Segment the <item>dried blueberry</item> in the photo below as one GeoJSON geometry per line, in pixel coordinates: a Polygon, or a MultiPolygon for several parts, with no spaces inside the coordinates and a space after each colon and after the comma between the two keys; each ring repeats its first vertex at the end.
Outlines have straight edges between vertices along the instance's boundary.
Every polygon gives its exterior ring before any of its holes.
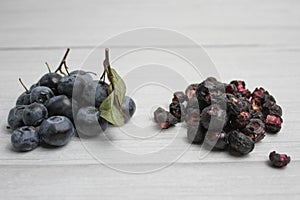
{"type": "Polygon", "coordinates": [[[288,156],[285,154],[280,154],[275,151],[274,151],[269,154],[269,159],[271,163],[274,167],[278,167],[279,168],[284,167],[288,164],[289,164],[291,160],[290,156],[288,156]]]}
{"type": "Polygon", "coordinates": [[[238,129],[242,130],[249,122],[250,121],[250,117],[251,117],[249,113],[245,111],[242,112],[238,114],[239,115],[233,117],[232,122],[233,126],[238,129]]]}
{"type": "Polygon", "coordinates": [[[195,108],[189,108],[187,109],[186,110],[185,117],[185,121],[187,124],[187,126],[190,126],[196,123],[199,123],[200,121],[200,113],[199,109],[195,108]]]}
{"type": "Polygon", "coordinates": [[[228,144],[227,134],[223,131],[208,131],[205,138],[204,143],[215,150],[225,150],[227,148],[228,144]]]}
{"type": "Polygon", "coordinates": [[[160,107],[154,112],[154,120],[159,124],[162,129],[166,129],[170,127],[171,126],[175,125],[178,121],[177,118],[175,118],[172,114],[160,107]]]}
{"type": "Polygon", "coordinates": [[[267,115],[265,122],[265,130],[269,133],[277,133],[281,130],[281,126],[283,121],[281,117],[276,115],[272,115],[271,114],[267,115]]]}
{"type": "Polygon", "coordinates": [[[175,92],[173,95],[172,103],[173,102],[174,102],[177,103],[175,102],[181,103],[185,102],[187,98],[185,94],[181,91],[177,91],[179,92],[175,92]]]}
{"type": "Polygon", "coordinates": [[[228,140],[230,148],[236,152],[240,153],[242,155],[248,154],[249,153],[254,149],[255,145],[255,144],[251,137],[247,136],[244,134],[238,131],[232,131],[228,133],[228,140]]]}
{"type": "Polygon", "coordinates": [[[262,140],[265,136],[265,126],[262,120],[258,119],[251,119],[250,121],[243,130],[243,133],[249,136],[256,142],[258,142],[262,140]]]}
{"type": "Polygon", "coordinates": [[[278,105],[275,103],[271,101],[268,101],[264,103],[262,107],[262,112],[264,115],[265,116],[269,115],[270,114],[280,116],[282,116],[282,108],[278,105]]]}
{"type": "Polygon", "coordinates": [[[184,104],[182,104],[178,102],[172,102],[169,106],[169,111],[173,116],[177,118],[178,122],[181,122],[184,118],[184,113],[185,109],[183,105],[184,104]]]}
{"type": "Polygon", "coordinates": [[[207,107],[203,109],[202,113],[201,111],[200,121],[204,128],[211,130],[218,130],[216,131],[222,130],[227,121],[228,120],[226,111],[220,108],[220,106],[216,104],[214,104],[212,105],[207,107]]]}
{"type": "Polygon", "coordinates": [[[251,110],[250,113],[252,119],[259,119],[263,121],[264,121],[264,116],[262,112],[258,110],[251,110]]]}
{"type": "Polygon", "coordinates": [[[207,130],[200,124],[198,123],[193,123],[195,124],[188,126],[187,131],[187,138],[190,143],[197,144],[202,144],[204,140],[207,130]]]}
{"type": "Polygon", "coordinates": [[[195,84],[191,84],[186,88],[185,93],[186,99],[189,100],[193,98],[194,97],[196,97],[196,90],[198,86],[198,83],[193,83],[195,84]]]}

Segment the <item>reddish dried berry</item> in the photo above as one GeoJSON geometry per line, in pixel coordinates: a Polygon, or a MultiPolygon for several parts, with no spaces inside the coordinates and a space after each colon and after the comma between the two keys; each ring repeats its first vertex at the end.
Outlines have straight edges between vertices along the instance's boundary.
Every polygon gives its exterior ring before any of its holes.
{"type": "Polygon", "coordinates": [[[182,103],[187,99],[185,98],[187,98],[185,94],[183,92],[179,91],[177,93],[176,91],[173,95],[172,103],[173,102],[174,102],[177,103],[175,102],[182,103]]]}
{"type": "Polygon", "coordinates": [[[193,125],[189,126],[188,125],[187,132],[187,137],[190,143],[198,144],[202,144],[206,134],[207,130],[202,126],[198,123],[194,123],[193,125]]]}
{"type": "Polygon", "coordinates": [[[236,152],[237,152],[242,155],[244,155],[249,153],[254,149],[255,145],[254,141],[248,136],[238,131],[232,131],[228,133],[228,140],[230,148],[236,152]]]}
{"type": "Polygon", "coordinates": [[[226,149],[228,145],[227,134],[223,131],[218,131],[214,132],[210,131],[209,132],[208,131],[204,140],[204,143],[208,146],[214,149],[215,150],[224,150],[226,149]]]}
{"type": "Polygon", "coordinates": [[[281,117],[276,115],[270,115],[272,114],[268,115],[267,116],[265,122],[265,130],[269,133],[277,133],[281,130],[281,126],[283,121],[281,117]]]}
{"type": "Polygon", "coordinates": [[[181,122],[184,117],[184,113],[185,109],[182,103],[181,105],[179,102],[174,102],[170,104],[169,107],[169,111],[173,116],[177,118],[178,122],[181,122]]]}
{"type": "Polygon", "coordinates": [[[272,101],[268,101],[264,103],[262,107],[262,112],[264,115],[265,116],[269,115],[270,114],[275,115],[282,116],[282,108],[278,105],[272,101]]]}
{"type": "Polygon", "coordinates": [[[237,95],[238,91],[236,86],[233,84],[229,84],[225,86],[225,89],[226,93],[234,95],[237,95]]]}
{"type": "Polygon", "coordinates": [[[185,93],[187,100],[189,100],[193,98],[194,97],[196,97],[196,90],[198,86],[198,83],[194,83],[194,84],[189,85],[185,91],[185,93]]]}
{"type": "Polygon", "coordinates": [[[190,108],[186,110],[185,121],[187,124],[187,126],[191,126],[196,123],[199,123],[200,119],[200,112],[198,108],[190,108]]]}
{"type": "Polygon", "coordinates": [[[250,102],[247,99],[243,98],[237,98],[234,96],[230,94],[227,94],[227,105],[228,113],[231,115],[236,116],[240,113],[244,111],[246,112],[250,112],[251,106],[250,102]]]}
{"type": "Polygon", "coordinates": [[[236,128],[241,130],[249,123],[250,119],[250,114],[248,112],[244,111],[243,111],[233,118],[232,123],[233,121],[233,126],[236,128]]]}
{"type": "Polygon", "coordinates": [[[154,120],[159,124],[162,129],[166,129],[170,127],[171,126],[175,125],[178,121],[172,114],[160,107],[154,112],[154,120]]]}
{"type": "Polygon", "coordinates": [[[291,160],[290,156],[285,155],[287,154],[280,154],[275,152],[277,151],[274,151],[269,154],[269,159],[271,163],[274,167],[278,167],[279,168],[284,167],[288,164],[289,164],[291,160]]]}
{"type": "Polygon", "coordinates": [[[261,119],[259,120],[264,121],[264,116],[262,112],[258,110],[251,110],[250,113],[252,119],[261,119]]]}
{"type": "Polygon", "coordinates": [[[254,141],[254,142],[258,142],[262,140],[265,136],[265,126],[263,122],[259,119],[251,119],[250,121],[243,130],[243,133],[251,137],[254,141]]]}
{"type": "Polygon", "coordinates": [[[202,113],[201,111],[200,121],[204,128],[217,131],[222,130],[227,121],[228,120],[226,111],[220,108],[220,106],[216,104],[214,104],[212,105],[207,107],[203,109],[202,113]]]}

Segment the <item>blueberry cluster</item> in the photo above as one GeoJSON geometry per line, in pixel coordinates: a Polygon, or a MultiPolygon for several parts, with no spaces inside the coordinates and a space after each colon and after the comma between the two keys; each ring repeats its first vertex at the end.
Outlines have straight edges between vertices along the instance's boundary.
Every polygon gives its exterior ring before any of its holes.
{"type": "Polygon", "coordinates": [[[265,137],[266,132],[275,134],[279,132],[283,121],[281,117],[282,115],[282,109],[276,102],[275,98],[267,91],[261,87],[255,89],[252,93],[247,89],[244,81],[235,80],[230,82],[229,84],[220,82],[212,77],[210,77],[200,83],[189,85],[185,92],[175,92],[168,112],[162,108],[157,109],[154,113],[154,120],[163,128],[168,128],[179,122],[185,121],[187,126],[187,138],[191,143],[204,144],[211,148],[219,150],[228,150],[233,153],[244,155],[249,153],[255,148],[255,143],[260,141],[265,137]]]}
{"type": "MultiPolygon", "coordinates": [[[[74,135],[87,137],[96,136],[107,129],[109,122],[101,116],[100,104],[109,96],[109,86],[104,80],[94,80],[91,73],[81,70],[77,70],[69,72],[65,62],[65,59],[69,51],[69,48],[55,73],[50,71],[45,74],[34,84],[28,89],[24,85],[20,79],[21,84],[23,85],[26,91],[21,94],[17,99],[16,104],[9,112],[8,117],[8,122],[9,128],[13,130],[11,137],[11,141],[13,146],[16,151],[29,151],[41,144],[44,146],[53,146],[57,147],[62,146],[68,143],[74,135]],[[61,70],[64,65],[66,73],[61,70]]],[[[136,107],[135,103],[132,98],[125,96],[122,104],[120,107],[124,116],[124,121],[127,122],[134,114],[136,107]]]]}

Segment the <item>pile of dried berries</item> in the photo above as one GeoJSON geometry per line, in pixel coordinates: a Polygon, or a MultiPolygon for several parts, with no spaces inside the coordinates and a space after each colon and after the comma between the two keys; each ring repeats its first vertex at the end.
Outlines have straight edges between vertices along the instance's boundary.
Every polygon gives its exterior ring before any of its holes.
{"type": "Polygon", "coordinates": [[[190,84],[184,92],[175,92],[171,103],[169,107],[169,112],[159,107],[154,113],[154,118],[161,128],[165,129],[176,124],[176,123],[185,121],[187,126],[187,138],[192,143],[200,144],[204,143],[214,149],[221,150],[225,150],[242,155],[250,153],[254,148],[256,143],[262,140],[265,136],[266,132],[275,134],[279,132],[283,122],[282,117],[282,109],[276,102],[275,98],[267,91],[261,87],[255,89],[252,93],[247,89],[244,81],[233,80],[229,84],[220,82],[212,77],[210,77],[198,84],[190,84]]]}

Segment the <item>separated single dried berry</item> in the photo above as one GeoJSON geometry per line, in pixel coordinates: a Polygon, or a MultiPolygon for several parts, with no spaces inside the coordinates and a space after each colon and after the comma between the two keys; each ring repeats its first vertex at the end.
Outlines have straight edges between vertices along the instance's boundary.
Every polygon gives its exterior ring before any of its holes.
{"type": "Polygon", "coordinates": [[[178,122],[181,122],[184,118],[184,113],[185,109],[183,105],[184,104],[182,104],[178,102],[172,102],[169,106],[169,111],[173,116],[177,118],[178,122]]]}
{"type": "Polygon", "coordinates": [[[233,126],[238,129],[242,130],[249,122],[251,117],[249,113],[245,111],[242,112],[238,114],[239,115],[233,117],[232,122],[233,126]]]}
{"type": "Polygon", "coordinates": [[[166,129],[173,125],[174,125],[178,122],[177,118],[176,118],[169,112],[160,107],[154,112],[154,120],[159,124],[162,129],[166,129]]]}
{"type": "Polygon", "coordinates": [[[267,115],[265,122],[265,130],[269,133],[277,133],[281,130],[281,126],[283,122],[282,118],[280,116],[274,115],[268,114],[270,115],[267,115]]]}
{"type": "Polygon", "coordinates": [[[206,134],[207,130],[202,126],[198,123],[195,123],[190,126],[188,126],[187,131],[187,137],[189,142],[195,144],[202,144],[206,134]]]}
{"type": "Polygon", "coordinates": [[[203,109],[202,113],[201,111],[200,121],[204,128],[211,130],[215,130],[217,131],[222,130],[227,121],[228,120],[226,111],[220,108],[220,106],[216,104],[214,104],[212,105],[207,107],[203,109]]]}
{"type": "Polygon", "coordinates": [[[258,119],[251,119],[250,121],[243,130],[243,133],[250,137],[255,141],[253,142],[258,142],[262,140],[265,136],[265,125],[262,120],[258,119]]]}
{"type": "Polygon", "coordinates": [[[228,145],[227,134],[223,131],[208,131],[205,138],[204,143],[215,150],[224,150],[226,149],[228,145]]]}
{"type": "Polygon", "coordinates": [[[175,102],[181,103],[185,102],[187,98],[185,94],[181,91],[177,91],[179,92],[175,92],[173,95],[172,103],[173,102],[174,102],[177,103],[175,102]]]}
{"type": "Polygon", "coordinates": [[[280,154],[275,151],[274,151],[269,154],[269,159],[271,163],[274,167],[278,167],[279,168],[284,167],[288,164],[289,164],[291,160],[290,156],[288,156],[285,154],[280,154]]]}
{"type": "Polygon", "coordinates": [[[236,152],[237,152],[242,155],[248,154],[249,153],[254,149],[255,145],[255,144],[251,137],[247,136],[244,134],[238,131],[235,130],[228,133],[228,137],[229,147],[236,152]]]}

